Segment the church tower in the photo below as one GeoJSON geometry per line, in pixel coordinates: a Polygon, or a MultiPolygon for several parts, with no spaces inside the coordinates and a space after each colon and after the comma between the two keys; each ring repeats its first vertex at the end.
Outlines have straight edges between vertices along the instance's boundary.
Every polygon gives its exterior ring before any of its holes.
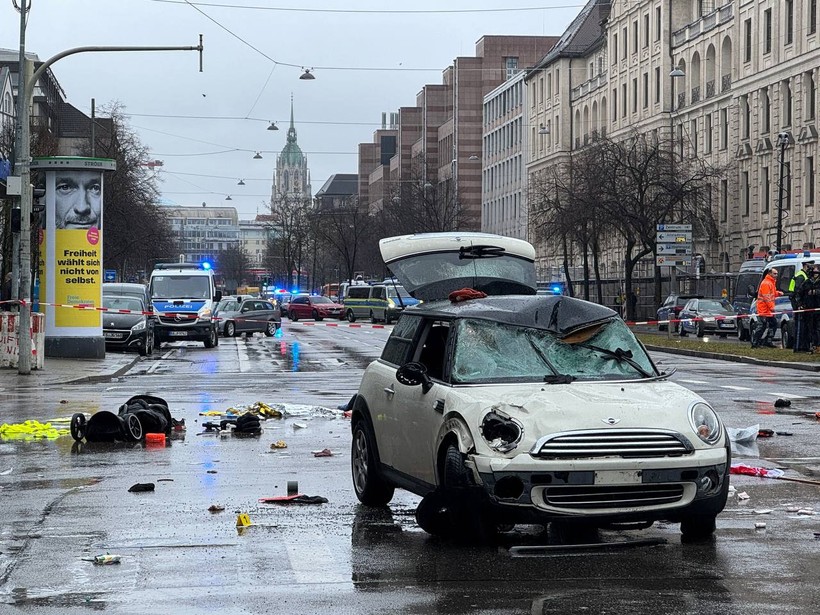
{"type": "Polygon", "coordinates": [[[297,133],[294,125],[293,98],[291,95],[291,108],[290,125],[287,132],[287,142],[277,159],[271,201],[272,210],[275,211],[283,202],[303,202],[312,198],[309,173],[306,156],[302,152],[297,142],[297,133]]]}

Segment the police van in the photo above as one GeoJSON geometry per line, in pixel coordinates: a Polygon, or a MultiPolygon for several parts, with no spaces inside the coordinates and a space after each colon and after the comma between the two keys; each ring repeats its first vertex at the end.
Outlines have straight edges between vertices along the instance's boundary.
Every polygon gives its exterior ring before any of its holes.
{"type": "Polygon", "coordinates": [[[369,318],[373,324],[380,321],[389,324],[398,319],[398,317],[405,308],[418,303],[400,284],[386,283],[371,285],[360,285],[350,286],[343,301],[345,318],[350,322],[355,322],[357,318],[369,318]]]}
{"type": "Polygon", "coordinates": [[[794,274],[802,268],[804,262],[809,261],[813,261],[820,264],[820,252],[803,251],[799,253],[787,253],[774,255],[765,265],[762,272],[763,277],[772,268],[776,268],[778,273],[777,280],[777,289],[787,295],[789,291],[789,286],[794,274]]]}
{"type": "Polygon", "coordinates": [[[207,264],[181,263],[159,263],[151,273],[149,289],[154,311],[157,317],[155,328],[155,337],[157,345],[163,341],[203,341],[206,348],[212,348],[218,345],[219,338],[216,321],[212,317],[215,306],[221,299],[221,291],[216,289],[213,270],[207,264]]]}

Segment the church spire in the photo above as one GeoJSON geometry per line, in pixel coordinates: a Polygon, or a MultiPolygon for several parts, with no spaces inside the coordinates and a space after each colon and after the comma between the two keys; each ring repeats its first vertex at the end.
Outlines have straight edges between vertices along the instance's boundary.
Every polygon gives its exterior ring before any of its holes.
{"type": "Polygon", "coordinates": [[[297,138],[296,134],[296,130],[294,124],[293,99],[293,94],[291,94],[291,103],[290,124],[287,135],[287,143],[296,143],[297,138]]]}

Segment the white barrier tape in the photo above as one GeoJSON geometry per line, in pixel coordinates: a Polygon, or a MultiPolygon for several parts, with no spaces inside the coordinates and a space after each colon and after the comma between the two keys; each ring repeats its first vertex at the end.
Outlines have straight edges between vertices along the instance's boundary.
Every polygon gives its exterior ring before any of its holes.
{"type": "MultiPolygon", "coordinates": [[[[737,315],[702,317],[678,319],[638,321],[627,321],[626,324],[630,326],[637,325],[642,325],[673,324],[684,322],[717,322],[725,320],[736,320],[750,318],[753,314],[737,314],[737,315]]],[[[820,308],[802,308],[804,309],[789,310],[784,313],[788,314],[803,314],[813,312],[820,312],[820,308]]],[[[775,317],[785,312],[775,312],[775,317]]],[[[759,316],[757,313],[753,316],[759,316]]]]}

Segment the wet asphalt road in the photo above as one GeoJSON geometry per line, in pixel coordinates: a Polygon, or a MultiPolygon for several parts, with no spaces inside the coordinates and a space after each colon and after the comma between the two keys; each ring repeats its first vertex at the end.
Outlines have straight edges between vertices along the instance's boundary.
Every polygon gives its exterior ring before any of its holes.
{"type": "MultiPolygon", "coordinates": [[[[534,527],[519,527],[490,548],[464,547],[430,538],[416,526],[413,515],[418,498],[399,490],[388,510],[371,510],[358,505],[349,482],[349,422],[331,410],[353,395],[365,364],[379,353],[389,329],[314,326],[285,322],[281,338],[224,339],[211,351],[199,345],[173,344],[114,381],[4,390],[0,395],[3,421],[43,420],[80,411],[113,410],[135,393],[150,393],[166,398],[175,418],[186,418],[187,432],[164,447],[76,445],[69,436],[52,441],[0,441],[0,613],[84,613],[95,611],[120,614],[379,613],[816,613],[820,598],[816,582],[820,569],[820,516],[799,516],[786,510],[792,506],[820,510],[820,486],[741,476],[731,482],[750,499],[731,498],[712,543],[681,545],[677,526],[657,524],[646,531],[602,532],[603,545],[589,551],[571,549],[522,552],[514,546],[559,545],[554,536],[534,527]],[[298,416],[268,420],[260,438],[200,434],[203,412],[258,401],[283,404],[298,416]],[[286,494],[288,481],[298,481],[300,493],[328,497],[328,504],[292,506],[259,503],[261,497],[286,494]],[[84,559],[106,552],[123,556],[119,565],[96,566],[84,559]],[[136,482],[155,482],[154,493],[128,493],[136,482]],[[237,514],[247,513],[253,525],[240,532],[235,525],[237,514]],[[657,539],[655,546],[628,546],[624,540],[657,539]],[[311,452],[330,447],[333,457],[315,458],[311,452]],[[289,448],[275,451],[269,445],[283,439],[289,448]],[[226,507],[223,513],[208,512],[212,503],[226,507]]],[[[786,469],[788,477],[812,478],[820,469],[817,450],[820,423],[804,415],[820,409],[817,374],[658,354],[659,364],[679,367],[673,380],[706,396],[732,428],[754,424],[794,434],[758,441],[745,462],[786,469]],[[793,406],[776,413],[772,401],[789,397],[793,406]]]]}

